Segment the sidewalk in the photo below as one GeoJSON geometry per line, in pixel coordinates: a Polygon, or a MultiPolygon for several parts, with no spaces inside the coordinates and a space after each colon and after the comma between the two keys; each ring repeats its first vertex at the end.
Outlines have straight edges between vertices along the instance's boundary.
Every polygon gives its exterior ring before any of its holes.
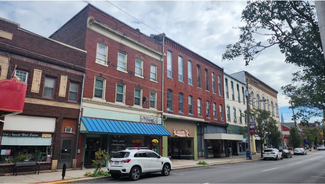
{"type": "MultiPolygon", "coordinates": [[[[65,180],[62,180],[61,172],[55,172],[35,174],[31,174],[12,176],[0,176],[0,184],[5,183],[67,183],[86,182],[90,183],[93,180],[104,179],[106,178],[100,178],[86,177],[83,175],[87,172],[93,172],[95,169],[86,169],[82,170],[71,170],[66,172],[65,180]]],[[[173,159],[172,162],[173,166],[172,170],[179,169],[197,167],[204,167],[204,166],[196,164],[200,161],[204,161],[210,165],[221,164],[227,164],[231,163],[246,162],[251,160],[246,160],[246,155],[241,155],[239,156],[234,156],[223,158],[201,159],[197,161],[193,160],[177,160],[173,159]]],[[[252,160],[256,160],[260,159],[260,154],[252,155],[252,160]]],[[[102,170],[107,170],[106,168],[102,168],[102,170]]]]}

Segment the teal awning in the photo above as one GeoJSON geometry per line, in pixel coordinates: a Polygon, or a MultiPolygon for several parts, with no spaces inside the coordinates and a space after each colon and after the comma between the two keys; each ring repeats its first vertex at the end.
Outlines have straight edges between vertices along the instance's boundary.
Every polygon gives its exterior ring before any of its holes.
{"type": "Polygon", "coordinates": [[[123,134],[127,134],[148,135],[169,136],[170,136],[170,133],[166,130],[164,126],[155,124],[139,123],[133,122],[129,122],[110,120],[101,119],[89,118],[81,118],[83,124],[89,133],[102,133],[123,134]]]}

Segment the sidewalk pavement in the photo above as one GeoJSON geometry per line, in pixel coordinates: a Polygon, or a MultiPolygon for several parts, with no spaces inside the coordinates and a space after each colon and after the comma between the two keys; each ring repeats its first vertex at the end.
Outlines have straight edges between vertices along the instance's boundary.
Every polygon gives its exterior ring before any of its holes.
{"type": "MultiPolygon", "coordinates": [[[[12,176],[0,176],[0,184],[5,183],[70,183],[91,182],[95,180],[100,180],[108,177],[96,178],[90,177],[86,177],[83,175],[87,172],[93,172],[95,169],[86,169],[78,170],[70,170],[66,171],[66,175],[64,180],[62,180],[61,172],[55,172],[35,174],[31,174],[12,176]]],[[[245,155],[238,156],[234,156],[221,158],[201,159],[197,160],[198,161],[192,160],[177,160],[173,159],[172,162],[173,165],[172,170],[179,169],[189,168],[196,167],[204,167],[201,165],[196,164],[200,161],[203,161],[210,165],[221,164],[227,164],[243,162],[251,161],[251,160],[247,160],[245,155]]],[[[260,158],[260,154],[252,155],[252,160],[259,160],[260,158]]],[[[107,168],[102,168],[102,170],[107,170],[107,168]]]]}

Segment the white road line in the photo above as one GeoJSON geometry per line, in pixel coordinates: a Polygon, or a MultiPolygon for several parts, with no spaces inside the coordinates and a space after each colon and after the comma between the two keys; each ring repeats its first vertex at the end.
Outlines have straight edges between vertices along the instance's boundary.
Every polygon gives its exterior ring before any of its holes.
{"type": "Polygon", "coordinates": [[[270,168],[272,169],[262,170],[262,172],[273,170],[278,169],[276,168],[270,168]]]}
{"type": "Polygon", "coordinates": [[[316,176],[312,176],[310,177],[318,178],[325,179],[325,177],[316,176]]]}
{"type": "Polygon", "coordinates": [[[204,184],[211,184],[209,183],[201,183],[204,184]]]}

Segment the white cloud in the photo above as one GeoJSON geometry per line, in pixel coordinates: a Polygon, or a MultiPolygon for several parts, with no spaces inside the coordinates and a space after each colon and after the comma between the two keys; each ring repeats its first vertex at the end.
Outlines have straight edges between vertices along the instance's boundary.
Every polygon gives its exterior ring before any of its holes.
{"type": "MultiPolygon", "coordinates": [[[[231,61],[221,61],[221,55],[226,51],[226,45],[235,43],[239,38],[239,30],[233,28],[244,24],[241,21],[241,13],[247,3],[243,1],[182,1],[155,2],[149,1],[136,2],[132,1],[125,2],[117,1],[110,2],[104,1],[90,1],[93,5],[134,28],[139,28],[145,35],[156,34],[155,30],[166,33],[167,36],[213,62],[224,68],[226,73],[232,73],[244,70],[248,71],[252,74],[278,91],[278,99],[279,107],[288,106],[288,101],[282,93],[281,86],[285,85],[291,82],[291,74],[299,69],[291,64],[284,63],[284,57],[276,47],[265,51],[261,54],[247,67],[241,57],[231,61]],[[125,11],[151,27],[150,28],[131,17],[123,12],[125,11]],[[114,6],[120,7],[123,11],[120,10],[114,6]]],[[[2,1],[0,4],[0,16],[7,19],[20,23],[21,27],[41,35],[48,37],[81,10],[87,4],[83,2],[69,1],[43,2],[36,1],[20,2],[6,2],[2,1]]]]}

